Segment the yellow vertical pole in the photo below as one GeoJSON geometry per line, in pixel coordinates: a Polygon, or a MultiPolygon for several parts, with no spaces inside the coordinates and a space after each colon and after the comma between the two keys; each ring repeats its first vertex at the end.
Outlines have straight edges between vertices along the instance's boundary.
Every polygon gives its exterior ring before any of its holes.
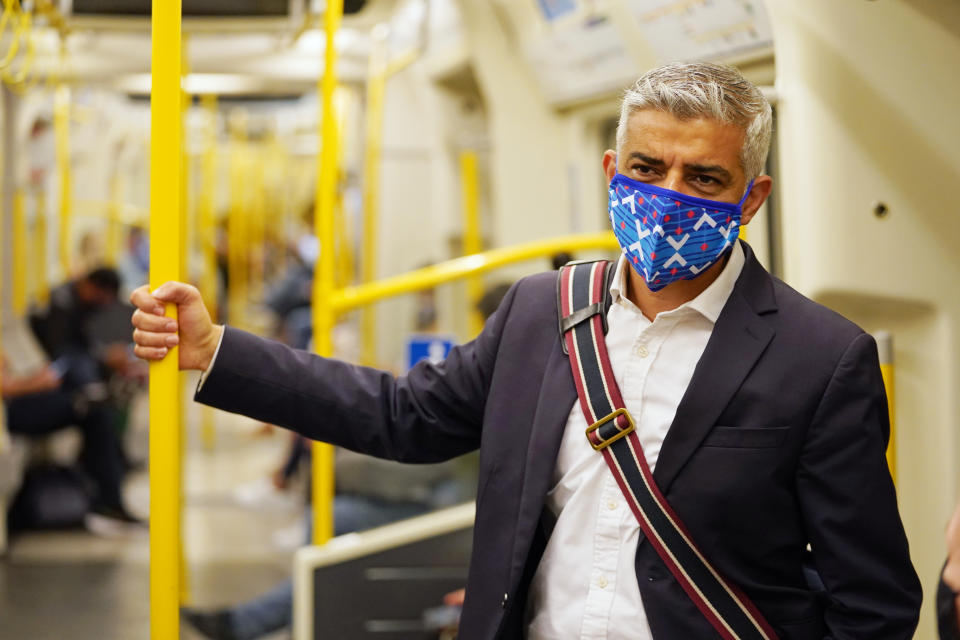
{"type": "MultiPolygon", "coordinates": [[[[482,242],[480,229],[477,172],[477,160],[476,153],[472,151],[463,151],[460,156],[463,213],[463,251],[465,255],[471,255],[482,251],[482,242]]],[[[470,312],[470,328],[471,336],[477,336],[482,329],[483,320],[476,306],[483,294],[483,283],[479,277],[470,277],[467,282],[467,287],[470,312]]]]}
{"type": "Polygon", "coordinates": [[[60,182],[60,186],[58,251],[61,270],[61,276],[65,279],[70,277],[72,273],[71,263],[72,221],[72,175],[70,163],[70,88],[65,84],[61,83],[56,89],[55,94],[54,117],[54,128],[56,152],[56,160],[60,182]]]}
{"type": "MultiPolygon", "coordinates": [[[[150,285],[154,288],[169,280],[179,280],[180,260],[181,121],[181,0],[153,0],[152,20],[151,165],[150,232],[150,285]]],[[[150,531],[151,575],[151,637],[160,640],[179,638],[178,610],[180,591],[180,500],[181,466],[180,396],[177,349],[173,348],[163,361],[150,363],[149,389],[151,526],[150,531]]],[[[176,318],[176,305],[167,305],[166,315],[176,318]]]]}
{"type": "MultiPolygon", "coordinates": [[[[215,211],[217,188],[217,97],[213,95],[204,95],[200,100],[208,118],[201,168],[202,174],[201,189],[198,195],[198,234],[203,266],[199,279],[201,290],[206,306],[215,322],[218,317],[218,286],[217,273],[215,211]]],[[[216,441],[216,433],[213,409],[207,406],[202,407],[201,440],[208,451],[214,448],[216,441]]]]}
{"type": "MultiPolygon", "coordinates": [[[[376,276],[377,267],[379,212],[379,193],[386,77],[386,26],[379,26],[374,29],[370,55],[366,88],[366,107],[363,197],[363,242],[361,248],[361,283],[371,282],[376,276]]],[[[361,363],[374,366],[376,357],[376,305],[365,305],[361,311],[361,363]]]]}
{"type": "Polygon", "coordinates": [[[109,265],[116,266],[119,260],[121,238],[121,211],[123,202],[124,192],[122,176],[118,166],[110,182],[110,201],[108,207],[108,222],[106,252],[106,260],[109,265]]]}
{"type": "Polygon", "coordinates": [[[230,157],[230,202],[228,216],[228,272],[229,276],[228,299],[228,316],[231,323],[238,326],[243,326],[247,296],[247,267],[248,261],[245,253],[247,245],[247,197],[249,190],[244,178],[247,162],[247,149],[245,144],[247,120],[245,112],[237,112],[231,119],[232,151],[230,157]]]}
{"type": "Polygon", "coordinates": [[[897,461],[896,450],[897,438],[896,426],[894,372],[893,343],[892,335],[885,331],[879,331],[874,335],[877,342],[880,365],[888,406],[890,429],[888,448],[886,454],[890,472],[895,484],[897,479],[897,461]]]}
{"type": "Polygon", "coordinates": [[[248,187],[250,195],[248,209],[248,244],[246,252],[248,259],[248,276],[250,296],[255,301],[262,301],[264,293],[265,258],[265,180],[263,164],[255,160],[263,155],[251,149],[246,167],[249,173],[248,178],[248,187]]]}
{"type": "MultiPolygon", "coordinates": [[[[354,271],[353,265],[352,228],[351,222],[345,208],[343,189],[339,188],[341,181],[338,177],[338,185],[334,208],[335,241],[337,249],[335,261],[335,273],[334,282],[336,287],[344,287],[353,283],[354,271]]],[[[337,162],[338,176],[342,175],[341,169],[344,165],[344,145],[342,141],[346,139],[350,101],[353,97],[352,92],[345,88],[338,87],[335,97],[335,107],[337,118],[338,159],[337,162]]]]}
{"type": "Polygon", "coordinates": [[[25,195],[22,188],[17,188],[14,192],[12,202],[12,277],[11,301],[13,313],[17,317],[24,317],[27,307],[27,233],[25,203],[25,195]]]}
{"type": "MultiPolygon", "coordinates": [[[[325,63],[318,89],[321,107],[319,146],[320,161],[318,165],[315,220],[315,231],[319,242],[320,252],[314,277],[313,300],[313,339],[317,355],[328,357],[332,355],[332,331],[335,318],[330,302],[334,287],[334,207],[337,193],[338,163],[337,119],[335,112],[334,96],[337,84],[335,38],[342,14],[343,0],[327,0],[325,20],[325,63]]],[[[333,536],[333,517],[334,463],[333,446],[321,443],[313,443],[313,478],[314,544],[323,544],[333,536]]]]}
{"type": "Polygon", "coordinates": [[[47,244],[48,240],[46,194],[42,186],[35,191],[34,239],[33,243],[35,284],[34,285],[34,299],[37,306],[41,308],[46,306],[49,301],[49,282],[47,272],[47,244]]]}
{"type": "MultiPolygon", "coordinates": [[[[4,194],[7,188],[5,177],[5,162],[4,153],[0,152],[0,272],[2,268],[4,255],[4,226],[3,222],[5,218],[4,205],[4,194]]],[[[0,276],[0,387],[2,387],[2,379],[4,366],[3,355],[2,327],[3,307],[3,278],[0,276]]],[[[4,452],[7,447],[9,435],[6,430],[5,408],[0,407],[0,453],[4,452]]],[[[6,516],[5,511],[0,517],[0,550],[5,550],[7,546],[6,529],[6,516]]],[[[7,137],[11,133],[4,130],[3,120],[0,120],[0,135],[7,137]]],[[[5,501],[0,500],[0,508],[5,510],[7,506],[5,501]]]]}

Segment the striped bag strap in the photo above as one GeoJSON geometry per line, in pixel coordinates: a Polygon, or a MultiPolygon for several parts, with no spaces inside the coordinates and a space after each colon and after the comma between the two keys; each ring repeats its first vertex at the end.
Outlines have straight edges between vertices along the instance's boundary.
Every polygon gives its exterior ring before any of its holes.
{"type": "Polygon", "coordinates": [[[720,575],[699,549],[686,528],[658,488],[648,465],[631,416],[626,408],[613,374],[605,341],[605,302],[608,285],[607,273],[611,266],[607,260],[588,263],[572,263],[562,268],[558,282],[558,297],[561,334],[569,358],[581,408],[588,425],[586,436],[592,447],[602,454],[647,539],[689,597],[723,639],[749,639],[776,640],[776,634],[751,601],[737,587],[720,575]]]}

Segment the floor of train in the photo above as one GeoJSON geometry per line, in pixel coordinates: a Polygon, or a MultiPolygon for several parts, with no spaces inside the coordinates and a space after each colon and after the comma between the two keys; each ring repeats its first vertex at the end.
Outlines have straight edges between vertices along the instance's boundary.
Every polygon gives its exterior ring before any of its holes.
{"type": "MultiPolygon", "coordinates": [[[[299,493],[277,494],[269,486],[270,473],[284,460],[289,434],[279,429],[265,435],[261,426],[240,417],[217,413],[215,445],[210,451],[203,445],[199,433],[201,406],[188,404],[188,439],[184,479],[184,547],[189,566],[188,595],[190,604],[199,608],[222,606],[256,596],[289,576],[293,550],[304,536],[302,498],[299,493]]],[[[97,535],[81,530],[23,533],[12,539],[7,554],[0,561],[0,640],[59,640],[66,638],[109,640],[137,640],[150,638],[149,552],[146,528],[136,532],[101,532],[97,535]]],[[[145,471],[130,475],[124,492],[131,511],[144,516],[149,512],[149,486],[145,471]]],[[[137,405],[132,422],[135,429],[126,445],[135,457],[146,458],[146,401],[137,405]]],[[[183,624],[181,639],[194,640],[202,637],[183,624]]],[[[289,632],[277,632],[267,640],[289,638],[289,632]]]]}

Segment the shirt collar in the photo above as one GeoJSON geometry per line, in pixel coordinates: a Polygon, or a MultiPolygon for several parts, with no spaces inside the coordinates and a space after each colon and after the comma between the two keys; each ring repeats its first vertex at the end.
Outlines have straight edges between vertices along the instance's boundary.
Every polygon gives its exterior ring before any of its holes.
{"type": "MultiPolygon", "coordinates": [[[[698,312],[713,323],[715,323],[728,299],[741,272],[745,263],[744,252],[738,240],[732,249],[729,259],[718,277],[700,294],[695,298],[683,304],[674,311],[689,308],[698,312]]],[[[622,304],[630,308],[636,307],[624,294],[626,290],[626,271],[629,267],[626,256],[620,255],[610,288],[611,301],[615,304],[622,304]]]]}

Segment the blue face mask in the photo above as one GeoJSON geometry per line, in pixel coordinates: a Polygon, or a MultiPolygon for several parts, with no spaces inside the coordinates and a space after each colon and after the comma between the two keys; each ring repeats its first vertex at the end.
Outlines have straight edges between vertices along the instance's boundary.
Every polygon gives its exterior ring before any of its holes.
{"type": "Polygon", "coordinates": [[[657,291],[677,280],[694,278],[711,266],[732,248],[738,236],[743,204],[754,184],[751,180],[741,201],[735,204],[694,197],[634,180],[617,173],[610,183],[608,209],[611,224],[624,254],[636,272],[643,277],[650,291],[657,291]]]}

